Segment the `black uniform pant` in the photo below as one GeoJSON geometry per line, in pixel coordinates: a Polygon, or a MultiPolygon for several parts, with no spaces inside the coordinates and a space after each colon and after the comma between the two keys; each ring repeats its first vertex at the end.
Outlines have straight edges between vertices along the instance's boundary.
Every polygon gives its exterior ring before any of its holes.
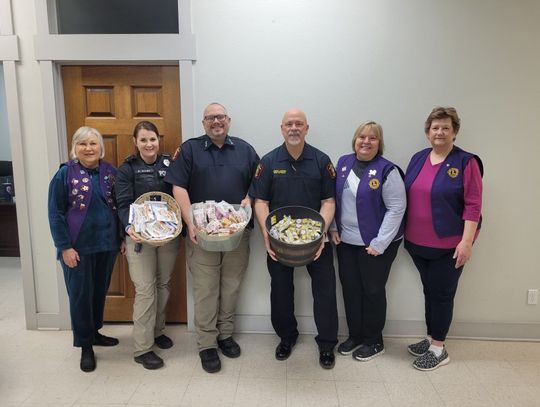
{"type": "Polygon", "coordinates": [[[457,289],[459,279],[463,270],[463,266],[457,269],[455,267],[456,259],[452,258],[455,249],[441,249],[419,246],[405,240],[405,247],[408,251],[419,272],[423,286],[423,291],[425,299],[425,316],[427,328],[427,334],[437,341],[445,341],[452,320],[453,314],[454,299],[457,289]]]}
{"type": "Polygon", "coordinates": [[[107,251],[90,254],[81,255],[77,266],[73,268],[68,267],[60,256],[60,261],[63,269],[65,282],[69,299],[71,322],[74,338],[73,344],[76,348],[93,345],[95,333],[103,326],[103,317],[106,295],[110,282],[112,272],[118,251],[107,251]]]}
{"type": "MultiPolygon", "coordinates": [[[[336,296],[336,282],[332,248],[330,243],[326,243],[320,257],[306,266],[312,281],[313,308],[315,323],[319,332],[315,339],[321,351],[333,350],[337,341],[338,322],[336,296]]],[[[271,279],[271,319],[273,327],[281,340],[294,344],[299,334],[297,327],[297,321],[294,314],[294,268],[286,266],[273,260],[267,255],[267,264],[271,279]]]]}
{"type": "Polygon", "coordinates": [[[343,242],[336,246],[338,259],[340,281],[342,286],[346,317],[350,336],[356,342],[368,345],[383,344],[382,331],[385,325],[387,304],[385,287],[387,282],[391,266],[396,256],[401,240],[391,243],[382,255],[376,256],[369,255],[366,251],[366,246],[351,245],[343,242]]]}

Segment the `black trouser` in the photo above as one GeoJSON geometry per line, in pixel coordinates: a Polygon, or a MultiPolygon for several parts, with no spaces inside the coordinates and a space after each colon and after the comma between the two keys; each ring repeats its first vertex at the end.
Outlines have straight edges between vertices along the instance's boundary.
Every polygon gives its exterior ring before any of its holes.
{"type": "MultiPolygon", "coordinates": [[[[336,285],[335,270],[333,264],[333,251],[330,243],[326,243],[320,257],[306,266],[312,280],[312,292],[314,303],[313,311],[318,333],[315,339],[320,350],[333,350],[337,341],[338,322],[336,298],[336,285]]],[[[294,268],[286,266],[273,260],[267,255],[267,264],[271,279],[271,318],[272,324],[278,336],[284,341],[294,343],[298,337],[297,322],[294,313],[294,268]]]]}
{"type": "Polygon", "coordinates": [[[110,281],[112,272],[118,251],[107,251],[90,254],[80,254],[80,260],[75,268],[70,268],[60,259],[64,274],[64,278],[69,299],[71,323],[74,337],[73,344],[77,347],[89,346],[93,344],[95,334],[103,325],[103,315],[106,296],[110,281]]]}
{"type": "Polygon", "coordinates": [[[338,258],[339,272],[342,288],[347,322],[350,336],[355,342],[370,345],[378,343],[383,344],[382,331],[385,325],[387,304],[385,287],[392,264],[396,256],[401,240],[391,243],[382,255],[376,256],[369,255],[366,251],[366,246],[351,245],[343,242],[336,246],[338,258]]]}
{"type": "Polygon", "coordinates": [[[459,279],[463,270],[463,266],[457,269],[455,268],[456,260],[452,258],[456,249],[441,249],[419,246],[405,240],[405,247],[408,251],[420,274],[425,300],[425,316],[427,328],[427,334],[437,341],[445,341],[452,320],[453,312],[454,298],[457,290],[459,279]]]}

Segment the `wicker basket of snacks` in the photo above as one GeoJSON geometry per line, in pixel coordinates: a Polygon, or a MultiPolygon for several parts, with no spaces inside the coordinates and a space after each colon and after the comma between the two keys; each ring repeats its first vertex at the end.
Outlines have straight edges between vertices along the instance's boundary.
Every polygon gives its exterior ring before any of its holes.
{"type": "Polygon", "coordinates": [[[197,242],[202,249],[209,251],[231,251],[237,248],[243,235],[246,226],[251,218],[252,213],[252,209],[250,205],[243,207],[238,204],[230,204],[224,201],[217,203],[214,201],[208,201],[192,204],[190,210],[190,215],[196,230],[197,242]]]}
{"type": "Polygon", "coordinates": [[[141,195],[130,205],[129,222],[133,227],[135,234],[145,243],[154,246],[162,246],[177,237],[180,233],[182,229],[181,215],[179,206],[174,198],[166,193],[158,191],[153,191],[141,195]]]}

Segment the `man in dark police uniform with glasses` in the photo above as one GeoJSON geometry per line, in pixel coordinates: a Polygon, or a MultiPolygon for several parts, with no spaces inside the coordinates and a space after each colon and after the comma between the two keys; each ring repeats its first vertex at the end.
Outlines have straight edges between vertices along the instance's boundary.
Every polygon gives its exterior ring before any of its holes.
{"type": "Polygon", "coordinates": [[[194,316],[199,352],[203,369],[210,373],[219,371],[221,366],[217,348],[226,356],[232,358],[240,356],[241,348],[232,337],[234,326],[234,317],[238,294],[243,275],[247,268],[249,256],[249,239],[251,230],[247,227],[237,249],[229,252],[208,252],[199,247],[194,227],[189,214],[190,204],[208,200],[223,201],[233,204],[251,205],[248,191],[259,160],[258,156],[253,147],[242,139],[228,135],[231,120],[225,107],[218,103],[212,103],[205,108],[202,124],[205,130],[205,135],[187,140],[182,144],[180,152],[170,167],[165,180],[173,185],[173,193],[181,208],[182,216],[187,227],[186,252],[188,266],[192,276],[194,307],[194,316]]]}

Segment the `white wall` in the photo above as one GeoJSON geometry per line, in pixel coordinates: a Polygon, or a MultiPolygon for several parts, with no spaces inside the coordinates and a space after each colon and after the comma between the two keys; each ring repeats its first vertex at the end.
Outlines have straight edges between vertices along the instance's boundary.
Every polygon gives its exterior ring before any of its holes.
{"type": "Polygon", "coordinates": [[[10,143],[8,130],[7,111],[6,107],[5,88],[3,66],[0,62],[0,160],[9,161],[11,160],[10,143]]]}
{"type": "MultiPolygon", "coordinates": [[[[456,300],[455,321],[467,323],[540,323],[540,307],[526,305],[526,288],[540,288],[540,256],[537,247],[540,218],[538,211],[540,176],[535,166],[540,144],[537,122],[540,109],[540,53],[536,43],[540,36],[540,3],[533,1],[514,2],[478,0],[474,1],[434,2],[426,0],[394,1],[308,1],[198,0],[193,3],[194,32],[198,40],[198,58],[195,68],[195,111],[200,113],[207,102],[220,101],[227,106],[232,117],[232,133],[250,141],[261,155],[281,143],[279,124],[284,110],[296,106],[306,110],[311,127],[307,140],[336,159],[348,151],[353,132],[359,123],[368,119],[379,121],[385,129],[386,156],[405,168],[411,155],[428,144],[423,133],[423,122],[434,105],[454,105],[462,117],[462,128],[456,144],[480,155],[485,164],[484,225],[472,259],[465,269],[456,300]]],[[[419,278],[409,257],[402,251],[393,268],[388,286],[388,319],[394,321],[423,320],[423,302],[419,278]]],[[[269,315],[269,279],[263,259],[262,243],[259,237],[253,241],[253,254],[239,305],[239,313],[247,315],[269,315]]],[[[297,271],[297,313],[311,316],[311,295],[305,270],[297,271]]]]}

